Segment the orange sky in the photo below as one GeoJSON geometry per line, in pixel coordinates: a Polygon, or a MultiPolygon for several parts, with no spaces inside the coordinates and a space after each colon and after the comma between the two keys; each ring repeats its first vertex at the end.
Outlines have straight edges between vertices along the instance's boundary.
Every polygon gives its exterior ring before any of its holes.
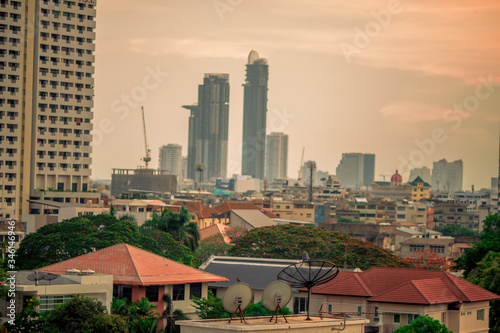
{"type": "Polygon", "coordinates": [[[351,1],[321,0],[189,0],[185,1],[159,0],[106,0],[98,3],[96,48],[95,137],[93,168],[93,177],[110,178],[111,168],[133,168],[140,164],[144,152],[139,104],[143,104],[146,110],[149,143],[152,151],[153,167],[157,166],[159,146],[170,143],[181,143],[186,154],[188,112],[180,107],[197,101],[197,87],[206,72],[229,72],[231,87],[229,145],[229,168],[231,173],[240,173],[244,68],[248,52],[253,49],[269,61],[268,123],[273,122],[269,129],[290,134],[288,177],[294,177],[298,169],[302,147],[306,146],[305,159],[316,160],[319,169],[334,173],[343,152],[371,152],[377,155],[376,174],[390,174],[406,160],[414,161],[404,165],[406,176],[412,166],[432,166],[432,161],[464,159],[464,188],[473,184],[478,188],[489,186],[491,177],[498,173],[498,136],[500,116],[500,3],[494,1],[366,0],[351,1]],[[144,81],[152,70],[167,73],[152,84],[144,91],[144,81]],[[445,139],[431,145],[432,132],[441,130],[445,139]],[[126,102],[127,94],[136,98],[126,102]],[[455,111],[464,104],[462,113],[455,111]]]}

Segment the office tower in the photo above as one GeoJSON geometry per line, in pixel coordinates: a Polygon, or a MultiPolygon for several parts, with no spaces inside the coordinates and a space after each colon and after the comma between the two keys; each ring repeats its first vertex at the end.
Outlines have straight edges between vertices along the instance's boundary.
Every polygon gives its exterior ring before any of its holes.
{"type": "Polygon", "coordinates": [[[288,135],[281,133],[276,133],[274,132],[267,136],[266,159],[266,178],[268,182],[273,182],[274,179],[281,178],[287,178],[287,170],[288,148],[288,135]]]}
{"type": "Polygon", "coordinates": [[[198,104],[182,106],[191,111],[189,119],[188,158],[187,172],[189,179],[199,179],[199,172],[201,172],[201,180],[205,181],[211,178],[225,178],[227,171],[228,137],[229,113],[229,74],[205,74],[203,84],[198,87],[198,104]],[[197,171],[197,165],[203,165],[203,170],[197,171]]]}
{"type": "Polygon", "coordinates": [[[262,180],[265,175],[265,152],[267,104],[268,66],[267,60],[259,57],[258,53],[252,50],[248,57],[248,62],[246,66],[246,81],[244,85],[243,131],[242,166],[242,175],[249,175],[262,180]]]}
{"type": "Polygon", "coordinates": [[[87,191],[90,175],[93,108],[95,16],[94,1],[48,1],[28,0],[24,1],[2,1],[0,11],[1,15],[0,28],[0,107],[0,185],[1,189],[0,218],[18,218],[29,213],[28,199],[40,199],[57,197],[64,202],[71,200],[86,201],[74,192],[87,191]]]}
{"type": "Polygon", "coordinates": [[[159,170],[169,171],[171,175],[176,175],[178,183],[182,178],[182,146],[177,144],[168,144],[163,146],[159,148],[159,170]]]}
{"type": "Polygon", "coordinates": [[[336,169],[336,173],[339,181],[344,187],[354,187],[369,186],[374,182],[375,170],[375,154],[349,153],[343,153],[342,158],[336,169]]]}
{"type": "Polygon", "coordinates": [[[431,178],[431,170],[427,167],[423,166],[425,167],[419,168],[415,168],[410,171],[409,181],[411,182],[417,178],[418,177],[420,177],[424,182],[431,183],[432,179],[431,178]]]}
{"type": "Polygon", "coordinates": [[[447,162],[445,158],[441,160],[433,163],[432,176],[432,188],[437,191],[462,191],[463,175],[463,164],[462,160],[458,160],[453,162],[447,162]]]}
{"type": "Polygon", "coordinates": [[[375,178],[375,154],[363,154],[363,180],[362,182],[363,186],[369,186],[374,182],[375,178]]]}

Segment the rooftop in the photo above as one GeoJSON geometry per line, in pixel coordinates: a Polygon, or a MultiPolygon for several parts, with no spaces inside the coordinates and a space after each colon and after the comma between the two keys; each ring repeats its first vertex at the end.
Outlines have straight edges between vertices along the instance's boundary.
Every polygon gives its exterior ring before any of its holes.
{"type": "Polygon", "coordinates": [[[78,269],[80,270],[91,269],[100,274],[112,274],[114,284],[138,285],[167,285],[189,283],[223,281],[227,281],[226,278],[208,273],[182,264],[127,244],[122,243],[70,259],[38,269],[38,271],[47,272],[58,274],[64,274],[70,269],[78,269]]]}

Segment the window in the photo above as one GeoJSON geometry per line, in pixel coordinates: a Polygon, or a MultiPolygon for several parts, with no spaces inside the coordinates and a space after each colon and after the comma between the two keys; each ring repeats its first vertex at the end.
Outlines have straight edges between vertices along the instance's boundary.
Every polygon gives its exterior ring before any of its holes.
{"type": "Polygon", "coordinates": [[[307,311],[307,298],[305,297],[297,297],[295,298],[294,299],[294,313],[297,314],[307,311]]]}
{"type": "Polygon", "coordinates": [[[332,307],[333,309],[332,304],[328,304],[328,312],[331,313],[332,311],[332,307]]]}
{"type": "Polygon", "coordinates": [[[444,324],[446,323],[446,312],[443,312],[441,315],[441,323],[444,324]]]}
{"type": "Polygon", "coordinates": [[[379,307],[375,306],[374,315],[374,321],[378,322],[379,321],[379,317],[378,308],[379,307]]]}
{"type": "Polygon", "coordinates": [[[362,307],[360,306],[358,306],[358,316],[361,316],[362,312],[362,307]]]}
{"type": "Polygon", "coordinates": [[[129,301],[131,301],[132,297],[132,287],[127,285],[114,285],[113,288],[113,296],[119,299],[121,299],[125,298],[129,301]]]}
{"type": "Polygon", "coordinates": [[[190,286],[190,298],[194,297],[199,298],[203,297],[202,296],[202,283],[191,283],[190,286]]]}
{"type": "Polygon", "coordinates": [[[409,324],[420,315],[416,314],[408,314],[408,324],[409,324]]]}
{"type": "Polygon", "coordinates": [[[483,321],[484,319],[484,309],[480,309],[482,310],[477,310],[477,320],[479,320],[483,321]]]}
{"type": "Polygon", "coordinates": [[[185,298],[185,285],[183,284],[179,284],[177,285],[173,285],[173,298],[172,296],[173,301],[184,300],[185,298]]]}
{"type": "Polygon", "coordinates": [[[153,286],[146,286],[146,298],[151,302],[158,302],[159,298],[159,286],[151,285],[153,286]]]}
{"type": "Polygon", "coordinates": [[[40,312],[42,312],[54,309],[58,305],[62,304],[72,298],[72,295],[61,295],[59,296],[40,296],[40,312]]]}
{"type": "Polygon", "coordinates": [[[400,323],[400,314],[394,314],[394,323],[400,323]]]}

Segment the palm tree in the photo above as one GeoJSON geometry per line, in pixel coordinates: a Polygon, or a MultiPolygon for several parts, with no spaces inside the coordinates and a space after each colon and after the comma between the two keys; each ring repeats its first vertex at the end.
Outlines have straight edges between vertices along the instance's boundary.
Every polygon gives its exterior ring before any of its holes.
{"type": "Polygon", "coordinates": [[[156,229],[169,233],[175,240],[180,242],[192,251],[193,251],[198,247],[200,236],[196,223],[190,222],[191,216],[184,203],[182,206],[180,214],[174,213],[169,210],[164,210],[160,212],[157,211],[153,212],[151,219],[146,222],[143,226],[143,228],[156,229]]]}

